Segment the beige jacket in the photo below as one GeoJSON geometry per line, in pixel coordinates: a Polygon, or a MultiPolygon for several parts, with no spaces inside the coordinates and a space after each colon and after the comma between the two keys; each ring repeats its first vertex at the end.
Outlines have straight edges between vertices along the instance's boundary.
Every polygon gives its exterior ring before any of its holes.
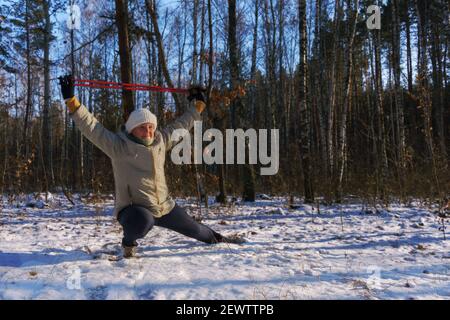
{"type": "Polygon", "coordinates": [[[76,125],[85,137],[109,156],[112,162],[115,184],[115,202],[114,217],[122,209],[131,204],[135,204],[148,208],[155,217],[160,217],[168,213],[173,209],[175,202],[169,195],[164,172],[164,165],[167,151],[174,145],[170,138],[172,133],[175,129],[182,128],[189,130],[193,127],[195,121],[201,121],[201,116],[195,107],[191,107],[180,117],[161,131],[156,130],[154,142],[148,147],[137,143],[129,139],[124,132],[114,133],[103,127],[83,104],[71,116],[76,125]]]}

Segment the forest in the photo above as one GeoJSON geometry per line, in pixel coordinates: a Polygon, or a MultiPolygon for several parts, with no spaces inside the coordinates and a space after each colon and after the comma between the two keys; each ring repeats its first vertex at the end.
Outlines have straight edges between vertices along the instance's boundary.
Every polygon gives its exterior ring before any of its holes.
{"type": "MultiPolygon", "coordinates": [[[[93,79],[126,83],[140,83],[170,88],[185,88],[195,83],[206,87],[207,107],[203,119],[203,128],[280,129],[280,171],[274,176],[260,176],[260,164],[224,165],[193,164],[181,166],[166,162],[169,189],[177,196],[212,196],[224,203],[229,195],[251,201],[260,193],[302,197],[307,204],[321,200],[327,203],[341,202],[348,195],[386,204],[395,199],[405,202],[418,197],[445,206],[450,188],[449,153],[450,142],[449,37],[449,1],[389,0],[252,0],[246,1],[226,0],[118,0],[112,1],[2,0],[0,8],[0,194],[53,191],[93,193],[105,193],[114,191],[114,182],[109,159],[77,130],[64,105],[57,77],[71,73],[76,79],[93,79]],[[379,24],[370,28],[370,18],[379,24]]],[[[182,94],[166,92],[117,90],[76,87],[76,95],[107,129],[116,131],[134,109],[147,108],[156,114],[163,127],[187,109],[188,102],[182,94]]]]}

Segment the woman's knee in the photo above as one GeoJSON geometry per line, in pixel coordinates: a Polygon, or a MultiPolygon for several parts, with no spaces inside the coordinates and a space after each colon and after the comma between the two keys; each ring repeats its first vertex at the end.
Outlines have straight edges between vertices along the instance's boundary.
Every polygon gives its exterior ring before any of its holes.
{"type": "Polygon", "coordinates": [[[118,216],[118,221],[122,226],[125,234],[133,234],[137,238],[142,238],[151,230],[154,225],[154,220],[153,216],[149,210],[143,207],[132,205],[121,210],[118,216]]]}
{"type": "Polygon", "coordinates": [[[204,225],[199,224],[198,227],[195,238],[200,241],[209,244],[213,244],[218,242],[218,240],[214,231],[208,227],[204,225]]]}

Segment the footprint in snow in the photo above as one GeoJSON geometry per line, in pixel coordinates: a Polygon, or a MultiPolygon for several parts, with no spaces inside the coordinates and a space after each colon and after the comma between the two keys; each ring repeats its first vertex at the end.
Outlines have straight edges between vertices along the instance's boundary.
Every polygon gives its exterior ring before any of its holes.
{"type": "Polygon", "coordinates": [[[92,288],[88,288],[86,294],[89,300],[106,300],[107,296],[107,287],[105,286],[99,286],[92,288]]]}
{"type": "Polygon", "coordinates": [[[154,300],[156,295],[155,292],[154,288],[150,287],[149,287],[142,290],[138,293],[138,299],[141,300],[154,300]]]}

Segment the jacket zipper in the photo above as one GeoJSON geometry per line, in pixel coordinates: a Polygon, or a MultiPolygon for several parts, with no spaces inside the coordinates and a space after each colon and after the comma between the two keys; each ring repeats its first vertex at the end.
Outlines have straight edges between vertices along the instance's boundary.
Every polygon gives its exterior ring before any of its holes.
{"type": "Polygon", "coordinates": [[[127,184],[127,189],[130,200],[130,205],[133,205],[133,199],[130,186],[131,185],[127,184]]]}
{"type": "MultiPolygon", "coordinates": [[[[154,174],[155,184],[155,188],[157,203],[159,206],[160,202],[158,190],[158,183],[156,162],[156,158],[154,155],[153,160],[154,174]]],[[[159,152],[154,152],[157,153],[159,152]]]]}

